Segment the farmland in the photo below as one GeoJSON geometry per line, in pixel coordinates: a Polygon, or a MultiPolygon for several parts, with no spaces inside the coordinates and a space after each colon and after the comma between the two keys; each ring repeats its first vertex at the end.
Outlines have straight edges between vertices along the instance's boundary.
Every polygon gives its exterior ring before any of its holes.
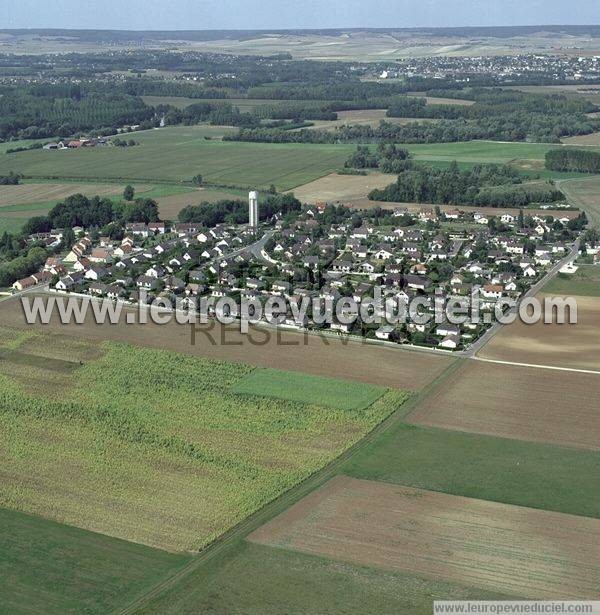
{"type": "Polygon", "coordinates": [[[0,600],[4,612],[35,613],[43,612],[52,614],[79,613],[102,614],[112,610],[150,588],[164,576],[173,572],[190,560],[188,556],[173,554],[52,522],[41,518],[0,508],[0,523],[2,530],[0,537],[0,600]]]}
{"type": "Polygon", "coordinates": [[[394,485],[388,485],[341,476],[332,480],[250,535],[249,541],[333,558],[355,564],[376,566],[392,570],[401,570],[431,578],[468,585],[528,598],[551,599],[556,597],[578,599],[596,597],[598,589],[597,567],[600,563],[594,541],[600,539],[600,520],[579,517],[487,502],[394,485]]]}
{"type": "Polygon", "coordinates": [[[600,450],[600,413],[597,402],[600,392],[600,376],[566,372],[558,379],[552,371],[470,361],[448,379],[444,387],[439,389],[417,408],[409,417],[408,421],[427,426],[518,439],[600,450]],[[565,402],[568,398],[569,411],[565,412],[565,402]],[[510,387],[502,386],[507,380],[511,383],[510,387]]]}
{"type": "Polygon", "coordinates": [[[359,199],[366,199],[369,192],[376,188],[384,188],[395,180],[395,176],[374,172],[365,176],[355,175],[346,175],[334,173],[321,178],[294,189],[294,195],[303,202],[310,203],[344,201],[359,199]]]}
{"type": "Polygon", "coordinates": [[[288,401],[306,403],[348,410],[361,410],[375,402],[386,391],[380,387],[370,386],[315,376],[303,375],[298,375],[291,381],[288,373],[273,369],[262,369],[253,371],[236,383],[232,390],[235,394],[269,397],[288,401]]]}
{"type": "Polygon", "coordinates": [[[596,226],[600,226],[600,177],[598,176],[576,179],[560,182],[560,188],[567,196],[573,205],[585,211],[592,225],[596,226]]]}
{"type": "MultiPolygon", "coordinates": [[[[438,375],[453,361],[449,358],[428,353],[412,352],[391,348],[385,348],[329,337],[263,329],[251,329],[251,335],[240,334],[239,327],[229,327],[213,322],[200,329],[192,341],[189,325],[183,326],[174,322],[161,326],[151,323],[144,325],[129,325],[125,323],[125,314],[117,325],[97,325],[89,312],[86,321],[78,327],[62,325],[55,314],[48,325],[39,325],[39,330],[55,332],[71,338],[81,338],[97,344],[105,340],[121,341],[135,345],[170,350],[208,359],[249,363],[254,365],[360,382],[398,389],[419,390],[438,375]]],[[[25,320],[20,300],[0,301],[0,323],[20,329],[29,328],[25,320]]]]}
{"type": "Polygon", "coordinates": [[[545,294],[555,295],[572,296],[572,295],[592,297],[600,297],[600,267],[589,265],[583,265],[573,274],[560,274],[551,280],[543,289],[545,294]]]}
{"type": "Polygon", "coordinates": [[[0,157],[0,173],[18,172],[30,177],[61,178],[88,180],[167,181],[189,181],[200,172],[207,183],[218,185],[259,188],[274,185],[281,190],[288,190],[318,178],[339,168],[353,148],[349,146],[327,145],[262,144],[227,142],[209,139],[219,131],[218,127],[203,126],[175,127],[136,133],[137,148],[90,148],[62,152],[30,151],[0,157]]]}
{"type": "Polygon", "coordinates": [[[431,600],[508,599],[506,595],[423,578],[403,572],[360,566],[294,551],[243,542],[236,546],[235,554],[226,560],[213,563],[208,570],[201,569],[188,576],[172,590],[161,595],[141,612],[148,613],[181,614],[220,612],[235,615],[278,615],[282,613],[375,613],[385,615],[404,613],[412,615],[431,615],[431,600]]]}
{"type": "MultiPolygon", "coordinates": [[[[93,345],[61,336],[12,334],[0,362],[0,428],[2,432],[3,485],[0,506],[44,516],[63,523],[171,551],[198,550],[240,520],[335,457],[403,403],[405,396],[402,392],[386,392],[363,411],[237,394],[232,387],[254,369],[246,365],[209,361],[163,351],[135,348],[120,344],[93,345]]],[[[364,403],[374,400],[370,389],[364,403]]]]}
{"type": "Polygon", "coordinates": [[[600,455],[594,451],[543,444],[398,423],[362,449],[359,454],[342,466],[342,472],[353,477],[404,485],[462,496],[578,515],[600,518],[600,494],[595,487],[600,466],[600,455]]]}
{"type": "Polygon", "coordinates": [[[478,353],[482,358],[567,368],[600,371],[600,356],[598,350],[600,342],[600,301],[595,296],[575,296],[578,317],[577,324],[546,324],[542,321],[529,325],[519,320],[504,328],[478,353]]]}

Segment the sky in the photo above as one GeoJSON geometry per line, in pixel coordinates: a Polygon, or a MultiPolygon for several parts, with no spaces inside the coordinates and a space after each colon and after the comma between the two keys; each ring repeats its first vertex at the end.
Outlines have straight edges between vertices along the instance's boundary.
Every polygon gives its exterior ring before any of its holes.
{"type": "Polygon", "coordinates": [[[148,30],[261,29],[341,28],[346,27],[433,27],[559,24],[595,25],[600,23],[600,0],[0,0],[0,28],[58,28],[148,30]]]}

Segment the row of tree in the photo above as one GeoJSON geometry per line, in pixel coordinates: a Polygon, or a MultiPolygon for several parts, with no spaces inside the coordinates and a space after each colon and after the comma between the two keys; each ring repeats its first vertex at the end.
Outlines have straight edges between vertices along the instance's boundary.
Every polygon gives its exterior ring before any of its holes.
{"type": "Polygon", "coordinates": [[[558,148],[548,151],[545,157],[545,165],[547,169],[555,171],[593,173],[600,173],[600,153],[586,148],[558,148]]]}

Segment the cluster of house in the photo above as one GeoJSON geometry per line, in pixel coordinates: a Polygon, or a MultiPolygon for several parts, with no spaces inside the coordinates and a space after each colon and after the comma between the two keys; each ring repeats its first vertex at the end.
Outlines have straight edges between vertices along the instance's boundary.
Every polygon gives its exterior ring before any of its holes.
{"type": "Polygon", "coordinates": [[[65,292],[74,292],[138,302],[141,290],[146,291],[147,302],[163,295],[184,294],[190,296],[198,296],[207,290],[204,282],[207,278],[227,269],[231,262],[243,261],[247,257],[243,256],[244,247],[254,239],[254,233],[246,227],[219,225],[209,230],[197,224],[175,224],[169,227],[163,222],[151,223],[133,223],[126,227],[124,237],[118,241],[105,236],[93,238],[81,228],[73,229],[81,236],[65,256],[49,258],[41,272],[29,278],[15,282],[13,288],[18,291],[25,290],[38,284],[51,282],[54,289],[65,292]]]}
{"type": "MultiPolygon", "coordinates": [[[[169,226],[162,222],[128,224],[121,240],[95,236],[81,228],[74,229],[79,238],[66,256],[49,258],[42,271],[14,284],[16,291],[49,281],[57,291],[82,293],[137,303],[143,290],[148,302],[162,296],[200,297],[205,296],[252,299],[264,302],[273,295],[288,299],[336,302],[345,297],[352,297],[358,304],[379,294],[386,301],[436,295],[444,300],[477,296],[483,309],[493,309],[498,300],[507,297],[517,299],[555,263],[567,255],[576,236],[566,228],[567,218],[526,217],[527,224],[510,214],[499,215],[491,225],[488,216],[457,211],[441,212],[426,208],[414,215],[400,208],[382,220],[364,212],[341,210],[332,218],[323,206],[305,208],[299,215],[275,216],[262,231],[270,233],[262,253],[247,248],[256,241],[255,229],[242,225],[221,224],[209,229],[193,223],[180,223],[169,226]]],[[[415,322],[366,326],[360,323],[345,324],[335,321],[325,325],[313,322],[310,311],[301,323],[289,313],[285,323],[290,326],[323,328],[381,339],[452,349],[463,347],[475,340],[488,325],[439,323],[423,324],[415,322]]],[[[47,242],[60,240],[54,231],[47,236],[47,242]]]]}
{"type": "MultiPolygon", "coordinates": [[[[437,294],[444,300],[459,297],[477,297],[483,309],[492,309],[502,297],[516,299],[543,275],[551,265],[568,254],[572,240],[566,228],[569,218],[551,220],[537,216],[527,219],[531,226],[519,227],[518,216],[507,213],[497,217],[495,225],[489,225],[490,216],[455,211],[439,212],[425,208],[414,216],[404,209],[395,210],[390,224],[377,224],[365,214],[359,227],[351,217],[337,224],[322,224],[319,208],[312,208],[290,224],[280,221],[275,224],[276,232],[268,247],[279,276],[284,280],[292,279],[294,284],[279,280],[270,286],[252,281],[247,294],[271,292],[293,295],[308,295],[337,300],[351,295],[357,303],[374,295],[377,289],[384,298],[402,299],[409,302],[416,296],[437,294]]],[[[380,339],[391,339],[454,349],[472,342],[485,327],[481,325],[430,324],[409,323],[401,327],[386,325],[371,330],[368,334],[380,339]]],[[[348,333],[366,330],[356,324],[333,323],[332,328],[348,333]]]]}
{"type": "Polygon", "coordinates": [[[77,149],[81,148],[101,146],[109,144],[109,139],[105,137],[89,138],[82,138],[67,141],[49,142],[44,145],[42,149],[49,150],[58,150],[77,149]]]}

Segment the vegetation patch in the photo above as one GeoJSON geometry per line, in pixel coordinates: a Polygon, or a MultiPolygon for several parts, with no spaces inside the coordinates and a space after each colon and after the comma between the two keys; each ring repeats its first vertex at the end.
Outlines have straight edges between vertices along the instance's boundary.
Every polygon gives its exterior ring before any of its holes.
{"type": "Polygon", "coordinates": [[[548,294],[563,295],[574,295],[581,296],[600,297],[600,266],[583,265],[573,274],[559,274],[554,278],[544,287],[543,292],[548,294]]]}
{"type": "Polygon", "coordinates": [[[190,559],[186,556],[173,554],[60,524],[38,517],[0,508],[0,577],[4,580],[0,585],[0,601],[3,611],[15,613],[45,613],[54,614],[77,613],[100,614],[110,612],[148,590],[165,576],[183,565],[190,559]]]}
{"type": "Polygon", "coordinates": [[[231,390],[237,394],[277,398],[289,401],[332,407],[344,410],[361,410],[368,406],[378,399],[385,393],[385,388],[367,385],[351,381],[346,381],[310,375],[298,374],[291,378],[289,372],[272,369],[256,369],[237,382],[231,390]]]}
{"type": "MultiPolygon", "coordinates": [[[[102,345],[102,357],[88,355],[80,348],[81,363],[75,370],[51,370],[31,358],[32,339],[18,347],[28,362],[0,361],[0,445],[6,469],[0,505],[172,551],[201,548],[247,516],[343,452],[403,403],[406,395],[400,391],[386,392],[366,386],[367,395],[358,384],[350,391],[361,399],[375,401],[364,411],[349,410],[342,404],[336,407],[231,392],[237,383],[253,371],[251,366],[188,357],[180,354],[110,343],[102,345]]],[[[56,342],[58,360],[64,356],[63,338],[41,335],[35,341],[49,356],[56,342]]],[[[296,377],[302,377],[289,372],[285,380],[297,391],[296,377]]]]}
{"type": "Polygon", "coordinates": [[[433,600],[496,600],[509,598],[500,594],[424,578],[397,571],[391,571],[346,563],[313,555],[243,542],[232,556],[212,564],[209,570],[203,567],[182,579],[175,587],[163,593],[149,604],[144,613],[178,614],[183,613],[227,613],[231,615],[278,615],[282,613],[369,613],[375,615],[406,613],[413,615],[431,615],[433,600]]]}

